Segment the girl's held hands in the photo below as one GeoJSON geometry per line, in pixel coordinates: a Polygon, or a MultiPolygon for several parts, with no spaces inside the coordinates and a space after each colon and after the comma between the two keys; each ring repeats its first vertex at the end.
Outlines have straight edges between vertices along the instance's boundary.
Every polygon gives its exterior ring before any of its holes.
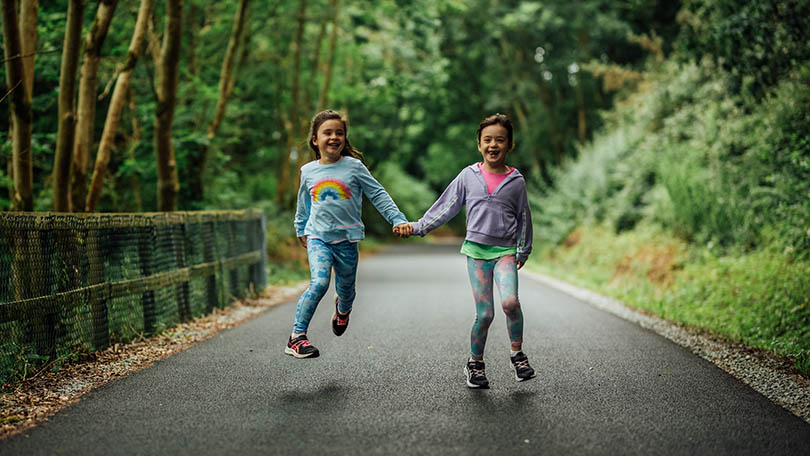
{"type": "Polygon", "coordinates": [[[393,228],[393,233],[399,237],[406,238],[413,234],[413,226],[409,223],[403,223],[398,225],[393,228]]]}
{"type": "Polygon", "coordinates": [[[307,240],[306,236],[300,236],[302,237],[298,237],[299,242],[305,249],[307,246],[307,240]]]}
{"type": "Polygon", "coordinates": [[[519,270],[524,266],[525,262],[519,261],[515,264],[517,265],[517,269],[519,270]]]}

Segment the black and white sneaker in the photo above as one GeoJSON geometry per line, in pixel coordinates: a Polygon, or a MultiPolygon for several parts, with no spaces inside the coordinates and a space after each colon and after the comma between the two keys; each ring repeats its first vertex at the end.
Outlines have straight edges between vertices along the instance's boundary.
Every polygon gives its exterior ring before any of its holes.
{"type": "Polygon", "coordinates": [[[515,377],[517,381],[523,381],[528,380],[536,376],[534,369],[529,365],[527,356],[521,351],[511,357],[511,362],[515,370],[515,377]]]}
{"type": "Polygon", "coordinates": [[[319,350],[310,343],[305,335],[301,335],[293,339],[291,336],[285,348],[285,354],[293,356],[297,358],[314,358],[319,356],[319,350]]]}
{"type": "Polygon", "coordinates": [[[464,370],[466,377],[467,386],[471,388],[489,388],[489,383],[485,373],[485,365],[483,361],[469,360],[466,364],[464,370]]]}
{"type": "Polygon", "coordinates": [[[341,314],[338,310],[338,296],[335,299],[335,310],[332,317],[332,324],[331,322],[333,333],[337,336],[341,336],[346,330],[348,326],[349,320],[349,313],[341,314]]]}

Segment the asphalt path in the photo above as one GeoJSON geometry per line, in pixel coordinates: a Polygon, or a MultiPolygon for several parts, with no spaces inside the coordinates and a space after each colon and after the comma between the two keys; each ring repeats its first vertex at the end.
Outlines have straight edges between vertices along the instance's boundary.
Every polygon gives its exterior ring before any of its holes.
{"type": "Polygon", "coordinates": [[[525,319],[524,348],[539,376],[528,382],[516,382],[508,360],[509,347],[503,312],[499,308],[490,331],[485,357],[491,390],[470,390],[464,382],[463,367],[469,352],[469,331],[475,314],[464,257],[458,254],[458,246],[397,245],[360,262],[357,298],[348,331],[338,339],[330,331],[333,296],[331,289],[315,315],[308,335],[321,352],[320,358],[300,360],[282,354],[295,312],[294,300],[141,371],[93,391],[40,426],[0,442],[1,455],[58,454],[97,455],[124,454],[606,454],[711,454],[756,455],[809,454],[810,426],[703,359],[649,331],[583,303],[520,275],[520,295],[525,319]]]}

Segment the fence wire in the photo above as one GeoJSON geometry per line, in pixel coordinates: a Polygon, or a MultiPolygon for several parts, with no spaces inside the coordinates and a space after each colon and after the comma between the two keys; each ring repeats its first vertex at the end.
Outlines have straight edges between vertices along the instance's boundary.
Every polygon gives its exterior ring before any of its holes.
{"type": "Polygon", "coordinates": [[[195,212],[120,214],[0,213],[0,383],[19,377],[22,369],[74,353],[101,350],[115,343],[125,343],[143,335],[148,336],[226,305],[254,290],[262,290],[266,284],[265,216],[261,211],[203,211],[195,212]]]}

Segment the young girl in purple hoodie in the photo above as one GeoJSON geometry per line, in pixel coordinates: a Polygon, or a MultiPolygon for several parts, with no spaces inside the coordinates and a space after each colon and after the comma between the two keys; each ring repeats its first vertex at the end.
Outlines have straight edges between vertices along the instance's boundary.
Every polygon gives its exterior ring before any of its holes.
{"type": "Polygon", "coordinates": [[[477,131],[477,144],[483,160],[464,168],[422,218],[417,222],[395,228],[395,233],[405,237],[411,234],[423,236],[450,220],[459,212],[462,206],[466,206],[466,236],[460,252],[467,256],[468,270],[476,306],[476,316],[471,333],[471,356],[464,368],[467,385],[471,388],[489,388],[483,357],[489,327],[494,317],[493,282],[498,287],[511,344],[511,360],[518,382],[534,378],[535,374],[522,350],[523,317],[518,296],[518,283],[517,272],[525,263],[531,251],[532,241],[532,223],[524,178],[517,169],[506,166],[506,156],[514,147],[512,123],[506,115],[496,114],[483,119],[477,131]]]}

